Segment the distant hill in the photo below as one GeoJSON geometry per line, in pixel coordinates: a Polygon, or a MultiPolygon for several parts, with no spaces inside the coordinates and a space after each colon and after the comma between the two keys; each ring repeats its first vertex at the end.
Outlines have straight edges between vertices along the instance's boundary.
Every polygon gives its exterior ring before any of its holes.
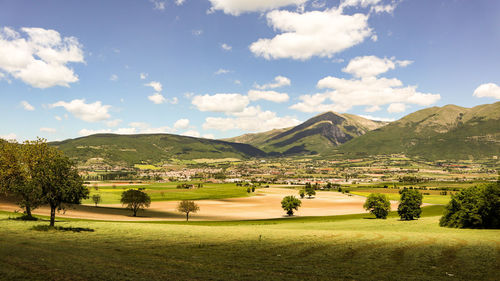
{"type": "Polygon", "coordinates": [[[167,134],[118,135],[114,134],[97,134],[89,136],[57,142],[49,143],[62,150],[65,154],[81,163],[96,160],[101,160],[109,164],[120,165],[131,165],[144,162],[153,164],[173,158],[178,159],[188,159],[211,158],[215,159],[226,158],[232,158],[245,159],[253,157],[261,157],[266,156],[266,153],[250,145],[238,143],[234,143],[218,140],[214,140],[167,134]]]}
{"type": "Polygon", "coordinates": [[[295,127],[274,130],[266,132],[253,134],[248,134],[225,140],[228,141],[250,144],[272,155],[323,154],[329,153],[334,148],[352,139],[365,134],[369,131],[380,128],[388,123],[370,120],[359,116],[348,114],[340,114],[332,112],[327,112],[316,116],[295,127]]]}
{"type": "Polygon", "coordinates": [[[481,158],[500,155],[500,102],[482,105],[471,108],[466,108],[453,105],[449,105],[442,107],[432,107],[412,113],[399,120],[354,139],[341,146],[339,151],[350,154],[367,154],[371,155],[382,154],[403,153],[413,156],[419,156],[430,159],[458,159],[481,158]]]}

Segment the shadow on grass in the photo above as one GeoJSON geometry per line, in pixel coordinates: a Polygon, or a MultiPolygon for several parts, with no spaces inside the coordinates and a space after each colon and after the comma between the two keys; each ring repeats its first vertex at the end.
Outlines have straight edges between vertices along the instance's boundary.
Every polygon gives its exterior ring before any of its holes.
{"type": "Polygon", "coordinates": [[[23,216],[11,217],[9,216],[8,220],[13,220],[30,221],[37,221],[40,219],[32,216],[25,215],[21,215],[23,216]]]}
{"type": "Polygon", "coordinates": [[[31,228],[32,230],[41,231],[62,231],[81,232],[94,232],[95,230],[90,228],[72,227],[68,227],[56,226],[52,227],[48,225],[36,225],[31,228]]]}

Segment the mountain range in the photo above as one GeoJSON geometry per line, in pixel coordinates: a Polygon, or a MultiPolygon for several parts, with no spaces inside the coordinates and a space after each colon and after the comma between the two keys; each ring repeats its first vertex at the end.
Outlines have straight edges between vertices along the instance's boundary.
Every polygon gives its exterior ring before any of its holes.
{"type": "Polygon", "coordinates": [[[316,155],[325,157],[341,153],[352,156],[391,154],[401,153],[411,156],[417,156],[428,159],[458,159],[485,158],[500,155],[500,102],[468,108],[451,105],[427,108],[410,114],[394,122],[373,121],[356,115],[326,112],[311,118],[298,126],[245,135],[222,140],[214,140],[167,134],[131,135],[100,134],[51,143],[79,162],[84,164],[96,159],[111,164],[132,165],[138,163],[158,163],[168,161],[172,159],[229,158],[247,159],[257,157],[270,157],[316,155]]]}

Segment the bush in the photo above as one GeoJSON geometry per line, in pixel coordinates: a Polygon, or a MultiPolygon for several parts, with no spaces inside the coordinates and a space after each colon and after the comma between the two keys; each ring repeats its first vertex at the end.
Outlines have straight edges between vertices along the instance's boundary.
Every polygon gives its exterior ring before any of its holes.
{"type": "Polygon", "coordinates": [[[417,190],[413,189],[404,189],[400,191],[401,197],[399,206],[398,207],[398,213],[402,220],[412,220],[420,217],[421,212],[422,212],[421,208],[423,195],[417,190]]]}
{"type": "Polygon", "coordinates": [[[299,191],[299,195],[301,199],[302,197],[302,200],[305,196],[305,191],[306,190],[302,189],[300,190],[299,191]]]}
{"type": "Polygon", "coordinates": [[[496,229],[500,228],[500,184],[497,183],[479,187],[477,186],[467,188],[452,196],[451,200],[446,207],[444,215],[440,220],[440,226],[463,228],[492,228],[496,229]]]}
{"type": "Polygon", "coordinates": [[[390,210],[390,202],[387,197],[387,196],[383,194],[373,193],[368,196],[363,206],[366,210],[370,211],[370,213],[374,214],[376,218],[386,219],[388,214],[390,210]]]}

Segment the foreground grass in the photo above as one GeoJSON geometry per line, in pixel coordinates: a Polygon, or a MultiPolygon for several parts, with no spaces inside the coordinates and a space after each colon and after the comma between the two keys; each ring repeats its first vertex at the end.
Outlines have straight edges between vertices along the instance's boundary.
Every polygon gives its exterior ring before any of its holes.
{"type": "Polygon", "coordinates": [[[6,219],[13,214],[0,213],[0,278],[4,280],[175,280],[280,280],[497,280],[500,263],[500,230],[465,230],[441,228],[437,224],[442,207],[434,206],[424,212],[424,217],[417,221],[403,222],[394,217],[383,220],[368,219],[368,214],[331,217],[320,217],[241,222],[157,223],[123,223],[80,221],[73,220],[56,222],[63,230],[49,230],[39,225],[47,225],[46,221],[28,222],[6,219]],[[73,232],[72,229],[95,230],[73,232]]]}

